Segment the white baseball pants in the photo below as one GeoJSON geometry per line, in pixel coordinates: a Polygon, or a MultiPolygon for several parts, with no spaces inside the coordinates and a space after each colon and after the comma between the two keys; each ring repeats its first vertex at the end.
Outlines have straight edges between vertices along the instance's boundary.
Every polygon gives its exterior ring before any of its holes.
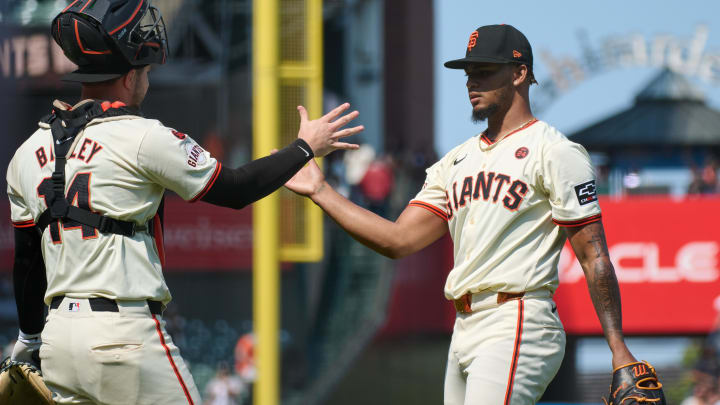
{"type": "Polygon", "coordinates": [[[537,402],[559,369],[565,351],[565,334],[549,291],[528,292],[522,299],[497,304],[497,293],[481,293],[473,295],[471,308],[473,312],[468,314],[458,313],[455,323],[448,358],[445,382],[444,405],[529,405],[537,402]]]}
{"type": "Polygon", "coordinates": [[[152,315],[145,301],[117,301],[119,312],[92,311],[87,299],[81,299],[65,297],[57,309],[50,310],[42,336],[43,343],[40,352],[44,381],[54,394],[54,399],[58,404],[155,405],[202,404],[201,399],[192,377],[176,347],[167,333],[161,315],[152,315]]]}

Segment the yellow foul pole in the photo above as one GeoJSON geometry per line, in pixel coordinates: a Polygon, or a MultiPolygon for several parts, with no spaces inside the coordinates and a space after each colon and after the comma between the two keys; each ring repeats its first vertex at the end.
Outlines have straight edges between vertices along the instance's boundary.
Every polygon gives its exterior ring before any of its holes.
{"type": "MultiPolygon", "coordinates": [[[[279,290],[279,195],[274,193],[255,204],[253,210],[253,305],[254,329],[256,340],[256,357],[258,372],[254,390],[254,405],[279,405],[279,290]]],[[[279,124],[278,120],[279,98],[279,0],[253,0],[253,155],[255,159],[265,156],[273,149],[279,147],[279,124]]]]}

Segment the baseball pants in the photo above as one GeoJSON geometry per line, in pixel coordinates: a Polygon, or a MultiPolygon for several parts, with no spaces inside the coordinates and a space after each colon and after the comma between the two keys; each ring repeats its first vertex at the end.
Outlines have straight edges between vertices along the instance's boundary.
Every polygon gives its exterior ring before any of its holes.
{"type": "Polygon", "coordinates": [[[57,309],[50,309],[42,336],[43,343],[40,352],[44,380],[54,395],[54,399],[58,404],[149,405],[201,404],[200,394],[177,348],[166,331],[162,316],[151,314],[146,301],[116,301],[119,312],[93,311],[87,299],[64,297],[57,309]]]}
{"type": "Polygon", "coordinates": [[[522,299],[509,301],[498,305],[496,293],[473,294],[471,314],[458,313],[456,319],[448,357],[444,394],[444,405],[529,405],[537,402],[557,372],[563,359],[565,347],[565,334],[549,291],[540,290],[526,293],[522,299]]]}

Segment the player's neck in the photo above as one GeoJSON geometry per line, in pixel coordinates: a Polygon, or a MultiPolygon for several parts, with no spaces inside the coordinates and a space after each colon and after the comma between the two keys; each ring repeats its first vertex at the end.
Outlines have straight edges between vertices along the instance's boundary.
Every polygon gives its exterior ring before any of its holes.
{"type": "Polygon", "coordinates": [[[494,142],[501,139],[509,133],[516,131],[535,119],[528,105],[528,107],[522,108],[511,108],[504,114],[496,114],[488,118],[488,128],[485,133],[485,136],[489,139],[494,142]]]}
{"type": "Polygon", "coordinates": [[[91,99],[95,100],[112,101],[110,102],[119,101],[129,105],[132,100],[130,96],[126,92],[118,91],[112,86],[96,86],[98,85],[90,86],[82,85],[81,100],[91,99]]]}

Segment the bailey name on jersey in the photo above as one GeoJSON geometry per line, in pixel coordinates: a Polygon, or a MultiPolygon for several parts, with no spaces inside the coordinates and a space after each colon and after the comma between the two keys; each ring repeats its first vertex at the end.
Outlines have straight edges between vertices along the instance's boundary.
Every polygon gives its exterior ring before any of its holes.
{"type": "MultiPolygon", "coordinates": [[[[77,152],[73,151],[67,160],[74,159],[79,159],[88,164],[96,154],[104,148],[98,143],[89,138],[85,138],[77,152]]],[[[51,144],[48,148],[49,154],[44,146],[39,148],[35,151],[35,156],[40,167],[43,168],[49,162],[54,162],[54,149],[51,144]]]]}

